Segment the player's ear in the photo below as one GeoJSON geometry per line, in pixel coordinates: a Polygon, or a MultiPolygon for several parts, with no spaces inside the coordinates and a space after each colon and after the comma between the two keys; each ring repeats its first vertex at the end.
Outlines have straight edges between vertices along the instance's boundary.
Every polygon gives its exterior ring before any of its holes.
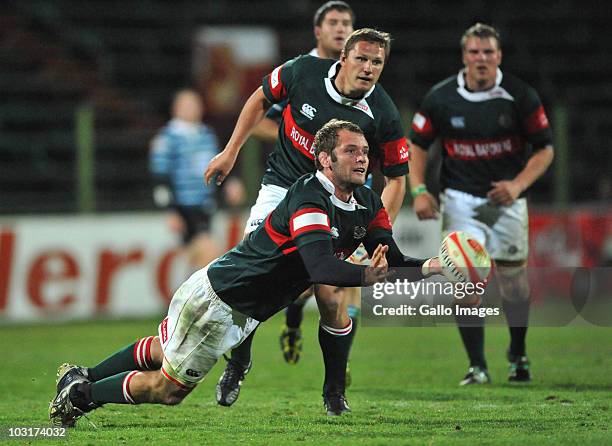
{"type": "Polygon", "coordinates": [[[324,169],[331,166],[331,159],[329,155],[325,152],[321,151],[318,155],[318,160],[320,164],[324,169]]]}
{"type": "Polygon", "coordinates": [[[321,27],[317,26],[315,26],[314,29],[314,34],[317,41],[319,41],[321,36],[321,27]]]}

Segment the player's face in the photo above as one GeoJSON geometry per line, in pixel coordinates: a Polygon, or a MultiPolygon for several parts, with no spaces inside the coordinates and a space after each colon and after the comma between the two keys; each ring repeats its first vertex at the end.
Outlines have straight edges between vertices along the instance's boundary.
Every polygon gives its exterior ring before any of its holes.
{"type": "Polygon", "coordinates": [[[338,143],[334,151],[334,156],[331,160],[331,165],[332,181],[336,186],[345,191],[351,191],[356,187],[365,184],[369,159],[368,157],[369,149],[366,139],[363,135],[342,129],[338,133],[338,143]]]}
{"type": "Polygon", "coordinates": [[[353,31],[351,15],[345,11],[331,10],[325,14],[324,20],[322,21],[321,26],[316,26],[314,32],[317,40],[317,44],[321,57],[338,59],[343,48],[346,40],[353,31]]]}
{"type": "Polygon", "coordinates": [[[494,85],[498,67],[501,63],[502,54],[497,44],[497,40],[492,37],[488,38],[470,37],[466,40],[465,47],[463,51],[463,60],[466,70],[466,80],[469,88],[477,90],[482,90],[490,88],[494,85]]]}
{"type": "Polygon", "coordinates": [[[346,82],[344,94],[350,97],[355,97],[363,95],[376,84],[381,74],[384,67],[385,57],[385,50],[377,43],[364,41],[360,41],[349,51],[348,55],[343,54],[340,60],[343,70],[346,70],[346,82]]]}

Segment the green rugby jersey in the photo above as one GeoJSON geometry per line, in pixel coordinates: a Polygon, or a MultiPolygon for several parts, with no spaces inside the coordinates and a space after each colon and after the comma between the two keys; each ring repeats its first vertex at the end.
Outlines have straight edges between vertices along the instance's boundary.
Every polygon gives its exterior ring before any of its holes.
{"type": "Polygon", "coordinates": [[[480,92],[471,92],[466,88],[463,69],[457,76],[451,77],[434,86],[425,97],[420,109],[414,116],[409,134],[410,140],[427,150],[436,137],[440,137],[443,148],[443,161],[440,180],[442,188],[452,188],[484,198],[491,187],[491,181],[511,180],[524,168],[530,155],[528,142],[535,151],[552,143],[552,136],[546,114],[536,91],[524,82],[513,76],[503,73],[498,69],[496,82],[493,88],[480,92]]]}
{"type": "Polygon", "coordinates": [[[303,176],[289,188],[286,196],[260,226],[243,241],[209,266],[208,274],[212,287],[220,298],[233,308],[259,321],[264,321],[289,304],[312,284],[298,249],[312,242],[331,240],[335,256],[341,260],[348,258],[360,243],[367,241],[370,237],[376,239],[392,235],[390,220],[379,196],[367,187],[360,187],[354,191],[352,199],[347,203],[341,201],[334,194],[334,185],[320,172],[303,176]]]}
{"type": "Polygon", "coordinates": [[[273,153],[268,157],[268,166],[262,182],[287,188],[301,176],[312,171],[314,164],[314,135],[326,123],[333,118],[345,120],[355,123],[362,129],[368,142],[371,159],[377,159],[384,175],[388,177],[397,177],[405,175],[408,171],[408,147],[397,108],[391,99],[381,86],[377,84],[359,100],[345,98],[335,88],[333,80],[340,66],[339,62],[329,59],[321,59],[308,55],[302,55],[278,67],[262,80],[263,91],[268,100],[274,104],[285,100],[289,103],[284,109],[278,137],[273,153]]]}

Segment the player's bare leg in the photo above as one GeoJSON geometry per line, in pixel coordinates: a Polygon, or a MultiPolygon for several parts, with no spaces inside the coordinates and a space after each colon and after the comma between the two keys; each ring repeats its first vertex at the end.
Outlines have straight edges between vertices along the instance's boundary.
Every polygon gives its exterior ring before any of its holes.
{"type": "Polygon", "coordinates": [[[531,380],[530,364],[526,354],[526,337],[528,325],[530,301],[530,289],[527,276],[526,261],[497,261],[496,276],[510,334],[510,345],[507,354],[510,365],[509,381],[527,382],[531,380]]]}
{"type": "MultiPolygon", "coordinates": [[[[484,353],[484,318],[473,315],[462,315],[456,314],[455,317],[462,340],[464,346],[469,359],[469,367],[466,374],[459,384],[461,385],[484,384],[490,383],[490,377],[488,372],[487,363],[484,353]]],[[[461,299],[456,298],[454,304],[465,307],[475,307],[479,306],[482,300],[480,296],[476,294],[463,296],[461,299]]]]}
{"type": "Polygon", "coordinates": [[[325,376],[323,388],[323,394],[324,402],[328,415],[340,415],[350,410],[345,398],[346,378],[345,374],[352,337],[352,322],[348,315],[347,308],[346,289],[323,285],[315,285],[315,295],[320,314],[319,337],[325,368],[325,376]]]}
{"type": "Polygon", "coordinates": [[[210,234],[206,233],[202,233],[194,238],[188,245],[187,250],[188,263],[192,267],[194,271],[204,267],[213,260],[221,255],[222,251],[214,241],[210,234]]]}
{"type": "Polygon", "coordinates": [[[155,403],[172,405],[177,404],[193,389],[169,377],[162,370],[163,354],[158,336],[143,338],[110,356],[95,367],[87,368],[63,364],[58,372],[57,395],[51,403],[49,413],[51,421],[56,424],[66,426],[74,426],[77,419],[86,413],[108,403],[124,404],[155,403]]]}
{"type": "MultiPolygon", "coordinates": [[[[353,324],[347,312],[348,303],[345,288],[315,285],[315,295],[320,314],[319,339],[325,366],[325,377],[323,389],[324,404],[328,415],[339,415],[351,411],[344,396],[346,385],[346,368],[353,334],[353,324]]],[[[387,267],[385,253],[387,248],[379,244],[372,256],[371,267],[387,267]]]]}

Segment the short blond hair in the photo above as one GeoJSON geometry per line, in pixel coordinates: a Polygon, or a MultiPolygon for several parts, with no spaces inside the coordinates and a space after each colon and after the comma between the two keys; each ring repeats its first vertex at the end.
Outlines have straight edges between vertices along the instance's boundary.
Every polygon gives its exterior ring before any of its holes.
{"type": "Polygon", "coordinates": [[[500,50],[501,48],[501,40],[499,32],[493,27],[482,23],[478,22],[466,30],[461,38],[460,42],[461,50],[464,51],[466,44],[468,38],[472,37],[476,37],[481,39],[492,38],[496,39],[497,45],[497,49],[500,50]]]}

